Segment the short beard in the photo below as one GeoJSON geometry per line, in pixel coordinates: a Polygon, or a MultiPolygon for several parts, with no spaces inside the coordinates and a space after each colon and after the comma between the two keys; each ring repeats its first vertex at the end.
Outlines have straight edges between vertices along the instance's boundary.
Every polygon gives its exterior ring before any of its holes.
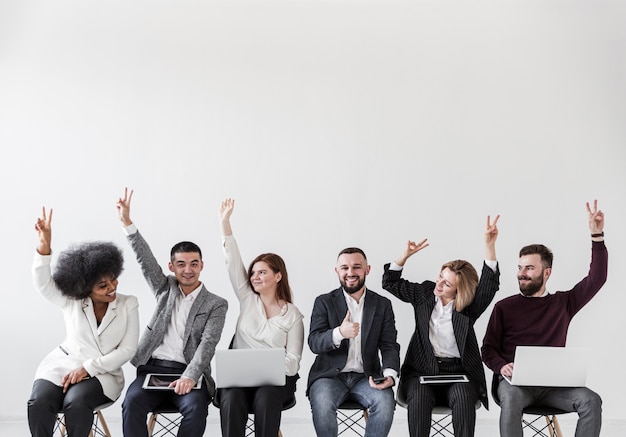
{"type": "Polygon", "coordinates": [[[364,287],[365,283],[365,278],[364,278],[358,282],[354,287],[347,287],[344,280],[344,282],[339,281],[342,287],[345,292],[351,295],[359,291],[364,287]]]}
{"type": "MultiPolygon", "coordinates": [[[[519,287],[521,292],[524,296],[532,296],[540,290],[544,284],[544,279],[543,274],[538,278],[532,281],[523,287],[522,287],[520,283],[519,287]]],[[[519,282],[519,277],[518,280],[519,282]]]]}

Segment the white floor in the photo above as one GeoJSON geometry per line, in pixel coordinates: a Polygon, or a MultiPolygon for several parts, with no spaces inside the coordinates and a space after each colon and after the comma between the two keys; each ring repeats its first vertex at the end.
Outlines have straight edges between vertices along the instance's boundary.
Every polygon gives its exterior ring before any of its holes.
{"type": "MultiPolygon", "coordinates": [[[[281,430],[285,437],[315,437],[313,426],[310,420],[285,417],[282,422],[281,430]]],[[[0,436],[13,437],[30,437],[27,424],[23,421],[0,421],[0,436]]],[[[626,420],[610,420],[603,424],[602,437],[626,437],[626,420]]],[[[476,429],[475,437],[499,437],[497,421],[478,419],[476,429]]],[[[396,418],[394,422],[390,436],[408,436],[406,418],[396,418]]],[[[560,424],[565,437],[574,437],[575,417],[569,418],[564,417],[560,419],[560,424]]],[[[205,436],[220,437],[219,418],[215,417],[209,417],[205,436]]],[[[107,420],[112,437],[122,436],[121,427],[121,421],[116,418],[107,420]]],[[[357,435],[348,431],[341,435],[345,437],[351,437],[357,435]]],[[[525,435],[533,435],[529,433],[525,435]]]]}

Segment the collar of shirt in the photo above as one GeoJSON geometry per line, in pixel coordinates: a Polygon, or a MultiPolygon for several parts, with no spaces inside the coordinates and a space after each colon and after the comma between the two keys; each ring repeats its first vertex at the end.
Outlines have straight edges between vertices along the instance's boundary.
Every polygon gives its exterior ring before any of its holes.
{"type": "MultiPolygon", "coordinates": [[[[540,296],[538,297],[542,298],[545,297],[549,295],[549,293],[547,290],[540,296]]],[[[520,290],[520,294],[525,297],[530,298],[532,298],[532,296],[528,296],[523,293],[520,290]]]]}
{"type": "Polygon", "coordinates": [[[439,314],[443,313],[447,313],[451,314],[453,310],[454,306],[454,299],[447,303],[449,304],[444,305],[440,297],[439,296],[435,296],[435,309],[439,314]]]}
{"type": "Polygon", "coordinates": [[[179,290],[180,292],[178,296],[179,299],[184,300],[186,299],[193,302],[199,293],[201,289],[203,284],[201,282],[200,285],[190,293],[186,296],[185,294],[179,286],[179,290]]]}
{"type": "Polygon", "coordinates": [[[361,316],[365,298],[367,293],[367,289],[365,288],[363,293],[360,298],[358,302],[348,293],[342,289],[348,308],[351,313],[351,321],[361,323],[361,316]],[[358,316],[358,320],[355,320],[356,316],[358,316]]]}

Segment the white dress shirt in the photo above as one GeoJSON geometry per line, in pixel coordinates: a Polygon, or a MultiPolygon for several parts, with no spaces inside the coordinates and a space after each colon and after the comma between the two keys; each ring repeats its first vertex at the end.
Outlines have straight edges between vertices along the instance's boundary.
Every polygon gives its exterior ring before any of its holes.
{"type": "Polygon", "coordinates": [[[454,299],[444,306],[440,298],[436,295],[435,300],[435,305],[433,309],[429,323],[429,337],[435,357],[450,358],[460,358],[460,353],[457,344],[453,329],[452,320],[452,314],[454,310],[454,299]]]}
{"type": "MultiPolygon", "coordinates": [[[[357,336],[349,339],[348,355],[346,365],[342,370],[342,372],[353,372],[364,373],[361,349],[361,329],[359,329],[357,336]]],[[[358,302],[344,290],[343,292],[350,315],[350,321],[353,323],[359,323],[360,327],[362,324],[362,317],[364,304],[367,292],[366,289],[358,302]]],[[[339,326],[333,332],[333,341],[336,347],[338,347],[344,338],[340,333],[339,326]]]]}
{"type": "Polygon", "coordinates": [[[162,343],[152,352],[152,357],[156,359],[175,361],[180,363],[187,364],[183,354],[183,349],[184,345],[183,338],[189,313],[194,301],[202,288],[201,283],[194,291],[187,295],[182,292],[177,296],[174,308],[173,308],[170,322],[163,339],[162,343]]]}

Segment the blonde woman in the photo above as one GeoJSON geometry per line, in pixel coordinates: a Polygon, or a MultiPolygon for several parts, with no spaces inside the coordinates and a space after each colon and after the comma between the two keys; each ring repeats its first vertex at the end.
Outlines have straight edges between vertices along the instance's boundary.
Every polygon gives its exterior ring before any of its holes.
{"type": "Polygon", "coordinates": [[[428,246],[426,238],[417,244],[410,240],[401,255],[394,263],[384,265],[383,288],[401,300],[413,304],[415,317],[415,331],[410,341],[405,359],[401,369],[401,377],[398,391],[407,401],[409,433],[411,437],[430,436],[432,408],[436,405],[448,405],[452,411],[452,419],[455,436],[464,437],[474,436],[476,412],[475,405],[479,399],[487,408],[488,401],[485,376],[473,324],[490,304],[499,288],[499,272],[496,259],[495,244],[498,235],[497,218],[492,222],[488,216],[484,237],[485,245],[485,259],[480,280],[476,271],[469,262],[462,260],[451,261],[444,264],[436,280],[419,283],[410,282],[402,278],[402,269],[409,257],[428,246]],[[419,376],[438,374],[466,374],[470,383],[432,384],[420,384],[419,376]]]}

